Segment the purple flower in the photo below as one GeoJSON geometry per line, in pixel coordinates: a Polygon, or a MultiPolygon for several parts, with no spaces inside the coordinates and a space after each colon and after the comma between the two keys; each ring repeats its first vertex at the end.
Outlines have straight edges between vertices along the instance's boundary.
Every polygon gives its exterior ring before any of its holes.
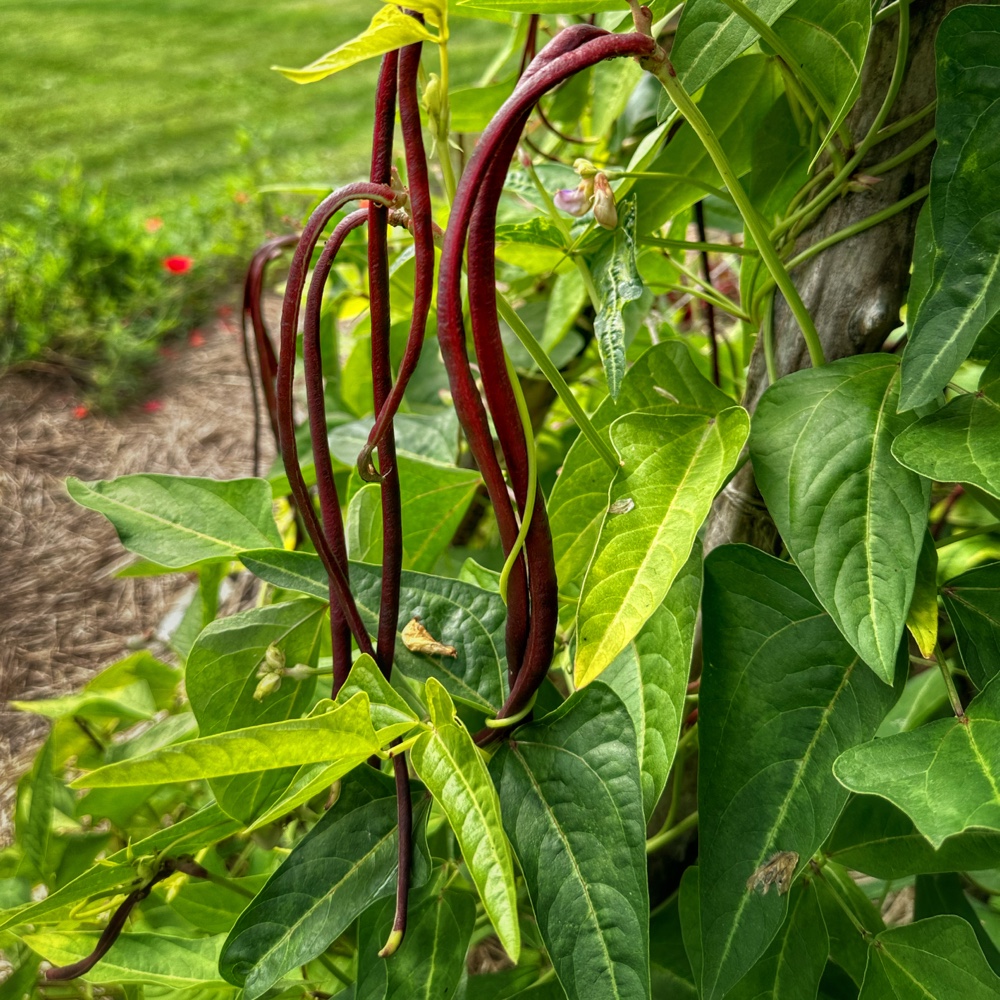
{"type": "Polygon", "coordinates": [[[556,192],[554,199],[555,206],[573,217],[579,217],[585,214],[590,208],[590,195],[587,189],[589,185],[584,180],[576,189],[562,189],[556,192]]]}

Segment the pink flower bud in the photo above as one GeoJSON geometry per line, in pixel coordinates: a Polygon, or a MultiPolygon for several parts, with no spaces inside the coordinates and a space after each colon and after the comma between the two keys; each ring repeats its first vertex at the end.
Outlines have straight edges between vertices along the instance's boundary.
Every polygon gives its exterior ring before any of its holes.
{"type": "Polygon", "coordinates": [[[553,200],[557,208],[574,217],[579,217],[587,213],[590,207],[590,199],[586,183],[582,182],[576,189],[562,189],[556,192],[553,200]]]}
{"type": "Polygon", "coordinates": [[[617,227],[618,219],[614,196],[606,175],[602,173],[597,173],[594,178],[593,210],[595,221],[604,228],[613,230],[617,227]]]}

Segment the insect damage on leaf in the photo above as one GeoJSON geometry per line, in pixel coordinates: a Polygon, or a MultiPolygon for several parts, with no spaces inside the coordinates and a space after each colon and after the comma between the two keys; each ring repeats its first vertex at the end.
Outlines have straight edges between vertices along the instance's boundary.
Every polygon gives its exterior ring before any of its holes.
{"type": "Polygon", "coordinates": [[[776,853],[766,862],[758,867],[747,880],[746,886],[748,893],[762,887],[762,894],[766,895],[771,885],[775,886],[779,895],[785,894],[791,886],[792,879],[799,860],[799,853],[792,851],[781,851],[776,853]]]}
{"type": "Polygon", "coordinates": [[[401,631],[401,636],[405,646],[410,652],[441,656],[457,657],[457,651],[456,647],[444,644],[435,639],[417,619],[413,617],[401,631]]]}
{"type": "Polygon", "coordinates": [[[636,505],[634,500],[630,497],[623,497],[613,502],[608,509],[608,513],[614,515],[626,514],[633,510],[636,505]]]}

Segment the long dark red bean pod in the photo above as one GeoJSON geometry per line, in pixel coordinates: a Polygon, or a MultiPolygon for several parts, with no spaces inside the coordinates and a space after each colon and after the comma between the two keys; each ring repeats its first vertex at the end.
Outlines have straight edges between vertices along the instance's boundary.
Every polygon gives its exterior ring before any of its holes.
{"type": "MultiPolygon", "coordinates": [[[[442,252],[438,299],[439,337],[457,409],[475,456],[492,447],[482,402],[469,373],[461,300],[461,268],[467,236],[479,196],[489,196],[490,175],[505,148],[512,152],[512,136],[519,135],[527,115],[543,94],[574,74],[607,58],[650,55],[654,48],[653,39],[639,33],[611,34],[591,26],[582,25],[562,31],[539,55],[525,71],[513,93],[482,136],[459,185],[442,252]]],[[[556,622],[551,545],[543,519],[541,538],[529,539],[526,547],[532,615],[540,614],[539,627],[530,631],[524,662],[499,718],[516,714],[526,707],[544,677],[550,662],[556,622]]],[[[470,312],[483,311],[472,323],[482,331],[490,321],[484,312],[494,310],[493,293],[472,295],[470,286],[470,312]]],[[[489,491],[499,520],[512,512],[505,491],[489,491]]],[[[474,248],[470,246],[469,281],[482,265],[471,253],[483,251],[481,239],[474,248]]],[[[507,382],[505,368],[491,368],[487,381],[507,382]]],[[[491,250],[487,264],[493,264],[491,250]]]]}
{"type": "MultiPolygon", "coordinates": [[[[381,476],[382,524],[382,579],[376,649],[376,659],[386,679],[390,676],[394,653],[399,611],[399,594],[402,553],[401,501],[393,431],[391,421],[383,434],[378,450],[381,476]]],[[[388,207],[373,201],[369,204],[368,263],[373,393],[374,413],[379,414],[392,390],[392,371],[390,355],[390,335],[389,268],[387,235],[388,207]]],[[[399,54],[394,50],[383,57],[377,88],[370,178],[373,183],[390,184],[399,54]]]]}
{"type": "Polygon", "coordinates": [[[275,380],[277,369],[277,355],[263,315],[264,278],[268,264],[279,257],[285,248],[292,246],[300,239],[296,233],[270,239],[254,252],[245,277],[242,314],[243,345],[251,386],[254,414],[253,463],[254,476],[259,475],[260,450],[260,406],[257,389],[258,379],[276,446],[278,441],[275,394],[275,380]],[[248,324],[252,335],[257,362],[255,366],[251,352],[248,324]]]}
{"type": "Polygon", "coordinates": [[[282,457],[294,499],[307,530],[330,578],[334,594],[355,640],[362,652],[374,655],[374,647],[359,614],[347,580],[346,570],[328,544],[303,477],[296,444],[292,394],[298,325],[302,296],[315,247],[329,220],[349,202],[364,199],[389,206],[396,204],[398,194],[386,185],[358,182],[333,191],[313,212],[296,247],[290,267],[283,304],[276,385],[277,416],[282,457]]]}
{"type": "MultiPolygon", "coordinates": [[[[323,533],[330,548],[343,567],[345,578],[349,581],[349,564],[339,496],[333,475],[327,430],[322,356],[320,332],[323,294],[332,265],[344,241],[353,230],[366,223],[368,216],[367,209],[357,209],[340,221],[327,241],[314,267],[307,296],[303,327],[303,370],[323,533]]],[[[333,575],[329,577],[330,597],[331,637],[333,665],[333,698],[337,695],[348,677],[352,663],[350,630],[334,589],[333,575]]]]}
{"type": "Polygon", "coordinates": [[[420,358],[433,292],[435,258],[434,243],[434,230],[426,155],[423,141],[417,85],[422,43],[417,43],[401,50],[399,62],[399,114],[407,171],[407,182],[412,220],[410,228],[414,238],[414,254],[415,274],[411,324],[404,354],[399,366],[395,383],[381,409],[376,411],[376,419],[365,448],[358,457],[358,469],[363,478],[374,481],[375,477],[371,456],[399,408],[404,392],[420,358]]]}

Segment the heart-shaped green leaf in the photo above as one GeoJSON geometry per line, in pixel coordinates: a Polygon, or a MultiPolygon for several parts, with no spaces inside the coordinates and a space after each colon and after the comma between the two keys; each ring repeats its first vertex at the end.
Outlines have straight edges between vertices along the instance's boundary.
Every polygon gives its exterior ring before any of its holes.
{"type": "Polygon", "coordinates": [[[735,464],[749,431],[749,418],[743,407],[730,407],[711,419],[697,414],[664,416],[634,412],[621,417],[611,425],[611,439],[624,464],[611,486],[596,548],[583,585],[577,617],[577,647],[573,679],[580,688],[601,674],[658,608],[688,558],[698,532],[711,507],[712,500],[735,464]]]}
{"type": "MultiPolygon", "coordinates": [[[[218,967],[225,980],[243,987],[246,1000],[256,999],[288,972],[320,955],[370,904],[396,890],[398,824],[394,783],[390,778],[365,767],[345,781],[338,800],[296,846],[237,920],[223,946],[218,967]]],[[[418,887],[426,881],[430,868],[421,828],[426,811],[426,802],[416,804],[414,824],[414,861],[411,885],[418,887]]]]}
{"type": "Polygon", "coordinates": [[[461,852],[490,919],[504,948],[515,964],[520,954],[520,929],[517,912],[517,901],[510,847],[502,824],[500,802],[482,756],[465,727],[456,716],[454,706],[444,686],[431,676],[424,685],[430,716],[430,729],[418,737],[411,751],[411,759],[414,769],[441,807],[456,836],[461,852]]]}
{"type": "Polygon", "coordinates": [[[261,725],[200,738],[99,768],[76,779],[71,786],[90,788],[173,783],[253,773],[314,763],[337,764],[340,777],[381,749],[372,725],[367,695],[360,693],[345,704],[326,713],[309,718],[261,725]]]}
{"type": "Polygon", "coordinates": [[[499,788],[504,821],[525,877],[541,934],[557,975],[568,995],[584,1000],[643,1000],[649,996],[648,901],[645,848],[645,823],[635,735],[625,703],[603,683],[574,694],[555,712],[536,723],[517,729],[510,741],[498,750],[489,766],[499,788]]]}
{"type": "Polygon", "coordinates": [[[970,5],[951,11],[938,28],[936,40],[937,66],[937,104],[934,123],[937,146],[932,164],[929,201],[921,215],[908,309],[910,331],[902,363],[901,408],[912,409],[934,400],[969,353],[981,331],[1000,310],[1000,259],[995,251],[1000,241],[1000,215],[994,194],[1000,186],[1000,46],[996,45],[1000,24],[1000,10],[988,5],[970,5]]]}
{"type": "Polygon", "coordinates": [[[828,836],[847,798],[830,771],[842,748],[870,739],[894,699],[894,691],[879,681],[844,640],[795,567],[744,545],[718,547],[707,559],[703,605],[705,662],[699,701],[699,827],[702,947],[704,952],[703,997],[708,1000],[723,996],[762,956],[785,918],[787,896],[752,888],[754,876],[780,853],[793,873],[802,869],[828,836]]]}
{"type": "Polygon", "coordinates": [[[648,821],[664,788],[673,763],[682,720],[686,689],[690,672],[695,626],[701,596],[702,574],[701,545],[696,543],[687,562],[681,570],[660,606],[633,639],[606,670],[601,678],[625,703],[635,728],[640,755],[644,813],[648,821]]]}
{"type": "Polygon", "coordinates": [[[899,464],[890,452],[894,438],[914,421],[914,415],[897,415],[898,359],[885,354],[846,358],[782,378],[764,393],[754,417],[750,448],[758,485],[787,547],[819,599],[853,647],[886,683],[892,683],[895,662],[913,594],[918,559],[925,533],[930,483],[899,464]]]}
{"type": "Polygon", "coordinates": [[[935,481],[968,483],[976,486],[995,497],[1000,497],[1000,450],[995,446],[1000,437],[1000,354],[982,374],[977,392],[957,396],[939,410],[925,416],[901,434],[893,444],[893,454],[901,464],[935,481]]]}
{"type": "Polygon", "coordinates": [[[1000,830],[1000,680],[994,680],[968,706],[965,719],[952,718],[931,722],[911,732],[886,737],[846,750],[837,760],[833,769],[838,780],[851,791],[882,796],[907,813],[936,850],[949,838],[971,828],[1000,830]]]}
{"type": "Polygon", "coordinates": [[[272,513],[271,486],[263,479],[218,480],[154,474],[121,476],[113,480],[86,483],[72,477],[67,480],[67,491],[78,504],[101,513],[111,521],[123,545],[131,551],[162,566],[176,569],[185,568],[204,561],[236,558],[241,550],[282,545],[272,513]]]}
{"type": "Polygon", "coordinates": [[[966,921],[954,916],[939,916],[882,931],[869,947],[869,959],[859,1000],[949,1000],[960,997],[964,1000],[991,1000],[1000,994],[1000,979],[987,964],[972,928],[966,921]]]}

